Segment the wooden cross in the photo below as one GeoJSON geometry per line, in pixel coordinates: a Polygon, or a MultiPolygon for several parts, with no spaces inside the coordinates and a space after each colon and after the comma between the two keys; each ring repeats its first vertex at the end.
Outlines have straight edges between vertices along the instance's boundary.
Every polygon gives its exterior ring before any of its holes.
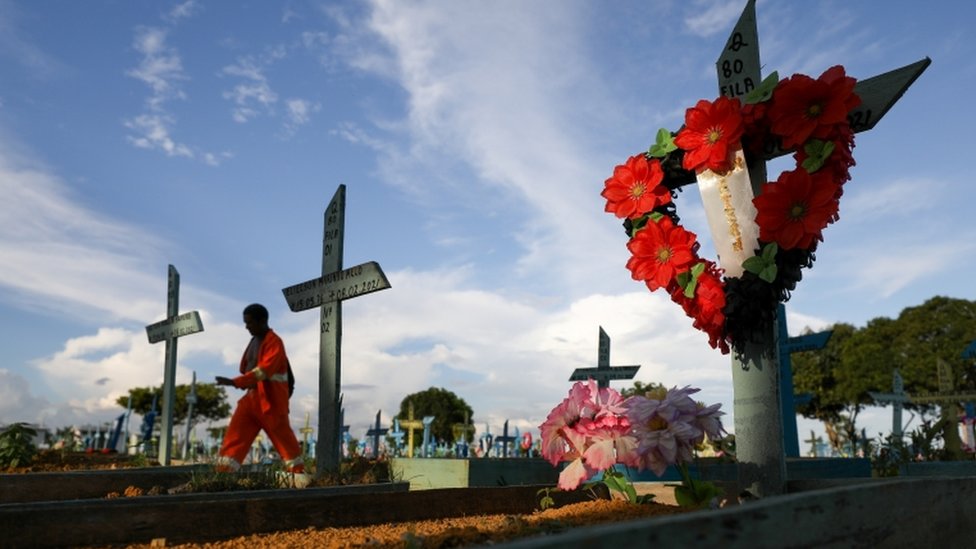
{"type": "Polygon", "coordinates": [[[794,337],[789,337],[784,304],[779,304],[777,313],[780,366],[780,384],[781,412],[783,416],[783,437],[786,457],[799,457],[799,446],[796,419],[796,409],[797,399],[793,389],[791,353],[822,349],[827,343],[832,334],[831,330],[794,337]]]}
{"type": "Polygon", "coordinates": [[[373,438],[373,455],[374,459],[379,458],[379,445],[380,437],[384,435],[388,432],[388,428],[381,428],[380,423],[381,411],[378,409],[375,420],[374,426],[369,429],[366,433],[367,437],[372,436],[373,438]]]}
{"type": "Polygon", "coordinates": [[[345,185],[340,185],[325,211],[322,263],[322,276],[281,290],[290,308],[296,312],[318,307],[320,311],[319,412],[319,435],[316,445],[317,475],[338,470],[341,449],[340,445],[341,371],[341,306],[343,300],[389,288],[390,284],[377,262],[368,262],[343,270],[342,265],[344,235],[345,185]]]}
{"type": "Polygon", "coordinates": [[[615,366],[610,366],[610,339],[602,327],[599,327],[598,359],[596,368],[576,368],[568,380],[575,381],[586,380],[591,378],[597,380],[598,388],[608,388],[610,380],[633,379],[641,365],[615,366]]]}
{"type": "Polygon", "coordinates": [[[309,449],[308,440],[310,436],[315,430],[310,426],[310,413],[306,411],[304,426],[298,431],[302,434],[303,440],[302,445],[303,453],[307,455],[309,449]]]}
{"type": "Polygon", "coordinates": [[[901,439],[903,432],[902,413],[904,404],[912,400],[904,390],[904,381],[898,369],[894,369],[893,373],[892,390],[890,393],[868,392],[869,396],[877,402],[882,404],[893,403],[892,430],[892,434],[897,440],[901,439]]]}
{"type": "Polygon", "coordinates": [[[414,405],[412,401],[408,403],[408,416],[406,420],[400,420],[400,426],[406,429],[408,434],[407,453],[408,458],[413,458],[414,438],[414,431],[418,429],[423,429],[423,422],[414,418],[414,405]]]}
{"type": "Polygon", "coordinates": [[[179,294],[180,276],[174,265],[168,265],[168,276],[167,318],[146,327],[149,344],[165,341],[164,375],[161,434],[158,460],[161,465],[166,466],[170,465],[172,446],[172,432],[175,401],[175,378],[177,358],[177,338],[187,335],[203,331],[203,327],[198,311],[179,314],[179,294]]]}
{"type": "Polygon", "coordinates": [[[462,441],[467,442],[467,437],[469,434],[473,437],[475,431],[475,427],[470,421],[469,414],[465,410],[463,423],[456,423],[452,425],[452,432],[455,441],[462,441]]]}
{"type": "Polygon", "coordinates": [[[186,400],[188,406],[184,444],[182,455],[183,455],[183,460],[188,460],[191,449],[191,436],[195,403],[197,402],[197,398],[195,386],[196,382],[196,374],[194,370],[192,377],[189,394],[187,395],[186,400]]]}
{"type": "Polygon", "coordinates": [[[495,438],[495,444],[502,444],[502,457],[507,459],[508,455],[508,447],[509,443],[515,443],[516,437],[508,435],[509,420],[506,420],[503,426],[503,434],[495,438]]]}
{"type": "MultiPolygon", "coordinates": [[[[948,363],[941,359],[937,359],[937,367],[939,386],[939,391],[935,393],[925,393],[917,395],[910,395],[909,400],[913,403],[936,403],[940,405],[942,420],[954,426],[958,420],[959,408],[959,403],[976,400],[976,393],[958,392],[956,388],[951,367],[948,363]]],[[[945,430],[945,448],[954,459],[961,459],[960,437],[957,428],[945,430]]]]}
{"type": "Polygon", "coordinates": [[[422,419],[423,431],[423,443],[422,456],[425,458],[429,457],[428,454],[431,432],[430,434],[432,424],[435,419],[435,416],[426,416],[422,419]]]}
{"type": "Polygon", "coordinates": [[[389,434],[389,436],[393,439],[395,451],[396,455],[399,455],[400,449],[402,448],[404,433],[400,428],[400,422],[398,418],[393,418],[393,428],[389,434]]]}
{"type": "Polygon", "coordinates": [[[811,430],[810,435],[810,439],[805,440],[804,442],[811,444],[809,453],[810,457],[817,457],[817,450],[819,445],[822,441],[822,437],[816,437],[814,432],[815,431],[811,430]]]}
{"type": "MultiPolygon", "coordinates": [[[[780,374],[776,325],[772,323],[764,328],[764,341],[757,344],[747,344],[743,354],[733,354],[734,425],[737,441],[737,459],[739,463],[739,487],[759,497],[784,493],[786,483],[786,464],[783,443],[783,416],[780,394],[780,374]]],[[[719,93],[731,97],[741,97],[756,88],[761,81],[758,35],[756,27],[755,0],[749,0],[716,63],[719,93]]],[[[926,58],[915,63],[857,83],[855,91],[861,98],[862,104],[849,114],[852,131],[857,132],[871,129],[931,62],[926,58]]],[[[747,158],[750,178],[756,196],[766,180],[765,160],[785,154],[778,146],[765,146],[766,154],[760,158],[747,158]]]]}

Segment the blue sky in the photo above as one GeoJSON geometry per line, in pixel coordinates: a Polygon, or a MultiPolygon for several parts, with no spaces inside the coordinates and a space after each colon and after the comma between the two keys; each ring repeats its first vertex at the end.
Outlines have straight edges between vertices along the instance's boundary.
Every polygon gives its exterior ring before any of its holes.
{"type": "MultiPolygon", "coordinates": [[[[247,339],[239,311],[254,300],[270,307],[272,325],[285,339],[300,384],[291,405],[294,425],[317,406],[317,314],[289,312],[280,289],[319,275],[323,211],[340,182],[347,185],[345,266],[375,259],[384,267],[393,289],[347,301],[344,307],[343,376],[347,421],[359,435],[380,409],[387,424],[404,395],[434,386],[449,388],[472,405],[478,429],[499,430],[506,418],[523,430],[534,429],[566,394],[573,369],[595,365],[599,325],[612,337],[611,363],[643,365],[636,379],[702,387],[701,400],[722,403],[732,429],[730,359],[709,348],[706,339],[665,295],[653,294],[629,277],[624,233],[598,196],[615,165],[650,145],[658,128],[677,129],[695,101],[717,96],[714,62],[742,8],[743,0],[620,2],[207,2],[35,2],[0,0],[0,324],[0,423],[30,421],[52,426],[109,421],[122,411],[113,402],[130,388],[162,383],[163,345],[148,345],[144,327],[165,317],[167,264],[175,265],[182,275],[181,311],[200,310],[206,331],[180,339],[178,383],[233,373],[247,339]]],[[[976,233],[970,152],[976,120],[968,103],[976,82],[976,45],[969,25],[976,12],[971,2],[942,2],[923,10],[908,1],[870,2],[758,0],[757,7],[763,72],[818,74],[836,63],[863,79],[931,56],[933,64],[874,130],[858,135],[852,181],[845,186],[840,222],[828,228],[814,264],[787,305],[792,334],[840,321],[860,325],[939,295],[971,299],[976,233]]],[[[682,220],[700,235],[708,234],[697,193],[689,188],[679,199],[682,220]]],[[[877,409],[861,415],[870,432],[889,428],[891,410],[877,409]]],[[[702,253],[713,256],[706,235],[702,253]]]]}

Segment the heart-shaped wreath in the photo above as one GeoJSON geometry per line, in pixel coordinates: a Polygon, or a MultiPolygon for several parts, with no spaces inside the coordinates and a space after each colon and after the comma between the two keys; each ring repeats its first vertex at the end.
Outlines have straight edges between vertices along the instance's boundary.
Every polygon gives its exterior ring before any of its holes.
{"type": "Polygon", "coordinates": [[[746,97],[745,103],[722,96],[711,102],[702,100],[686,111],[685,125],[675,135],[663,128],[648,152],[630,157],[625,164],[616,166],[601,195],[607,200],[605,210],[623,219],[629,239],[627,246],[633,255],[626,264],[634,279],[644,281],[650,290],[665,289],[693,320],[695,327],[709,334],[709,344],[727,354],[731,349],[741,353],[748,342],[760,343],[773,318],[777,303],[788,300],[801,276],[801,269],[812,267],[815,250],[825,227],[839,219],[838,208],[843,184],[850,179],[849,168],[855,164],[852,154],[854,138],[847,116],[861,101],[854,92],[855,80],[839,65],[826,70],[817,80],[799,73],[781,81],[774,72],[746,97]],[[682,187],[706,176],[723,179],[734,171],[744,171],[744,155],[758,159],[777,147],[794,152],[795,169],[781,173],[775,182],[764,182],[760,195],[737,205],[723,185],[716,195],[722,215],[728,218],[731,239],[745,260],[731,268],[698,256],[697,236],[681,226],[673,200],[682,187]],[[758,238],[744,237],[735,221],[736,210],[749,212],[754,218],[745,222],[758,227],[758,238]],[[726,276],[732,270],[742,273],[738,276],[726,276]]]}

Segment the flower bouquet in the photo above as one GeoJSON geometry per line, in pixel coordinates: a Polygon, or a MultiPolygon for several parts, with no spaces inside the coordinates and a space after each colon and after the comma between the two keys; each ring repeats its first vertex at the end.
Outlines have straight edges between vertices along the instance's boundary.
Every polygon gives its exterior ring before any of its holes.
{"type": "Polygon", "coordinates": [[[654,390],[642,395],[625,398],[612,388],[601,388],[592,380],[575,383],[564,400],[552,410],[540,428],[542,456],[555,466],[569,461],[559,476],[558,489],[573,490],[602,471],[602,482],[611,490],[636,503],[647,501],[637,495],[632,483],[614,466],[619,464],[642,470],[650,469],[660,478],[669,465],[676,465],[682,477],[682,484],[676,487],[675,495],[679,505],[698,507],[716,503],[721,491],[711,483],[692,480],[686,465],[694,459],[695,448],[702,444],[706,436],[714,441],[722,437],[720,404],[709,406],[696,402],[689,396],[699,391],[690,387],[654,390]]]}

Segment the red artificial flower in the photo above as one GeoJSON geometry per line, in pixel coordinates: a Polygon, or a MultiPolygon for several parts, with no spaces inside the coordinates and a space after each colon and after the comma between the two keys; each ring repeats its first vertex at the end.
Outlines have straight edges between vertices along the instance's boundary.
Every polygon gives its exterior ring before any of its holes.
{"type": "Polygon", "coordinates": [[[782,138],[782,146],[788,149],[800,146],[811,137],[824,138],[835,125],[847,124],[847,114],[860,103],[860,99],[853,91],[855,80],[845,74],[842,66],[835,66],[823,73],[817,81],[808,76],[797,74],[780,82],[775,91],[769,111],[771,122],[771,131],[782,138]]]}
{"type": "Polygon", "coordinates": [[[687,109],[686,114],[685,125],[678,133],[674,141],[676,145],[685,151],[683,166],[686,170],[699,172],[706,169],[721,173],[729,171],[732,167],[734,152],[740,148],[740,140],[744,131],[739,100],[721,96],[713,103],[701,99],[695,107],[687,109]]]}
{"type": "Polygon", "coordinates": [[[757,156],[762,154],[769,132],[769,120],[767,116],[769,102],[760,102],[758,103],[751,103],[743,105],[741,112],[744,130],[742,140],[749,153],[757,156]]]}
{"type": "Polygon", "coordinates": [[[676,285],[671,292],[671,297],[674,302],[681,305],[686,314],[694,320],[693,326],[709,335],[709,344],[725,353],[729,353],[729,348],[726,338],[724,309],[726,303],[725,286],[721,279],[721,271],[714,262],[707,260],[702,260],[705,265],[705,270],[698,277],[693,298],[689,298],[685,293],[685,289],[676,285]]]}
{"type": "Polygon", "coordinates": [[[605,211],[610,212],[621,218],[637,218],[651,211],[655,208],[671,201],[670,191],[662,183],[664,177],[660,162],[656,159],[648,160],[645,155],[641,154],[629,158],[625,164],[616,166],[612,177],[605,181],[605,188],[600,195],[607,199],[605,211]]]}
{"type": "Polygon", "coordinates": [[[767,242],[775,242],[784,250],[797,248],[808,249],[817,241],[822,241],[822,231],[831,221],[836,219],[838,208],[837,194],[840,186],[833,182],[829,173],[817,172],[812,175],[801,169],[782,173],[777,182],[765,184],[760,195],[753,200],[757,210],[756,220],[760,228],[760,240],[767,242]]]}
{"type": "Polygon", "coordinates": [[[627,267],[632,273],[632,279],[643,280],[651,291],[662,288],[670,289],[672,285],[676,285],[675,276],[680,272],[686,271],[696,259],[695,253],[697,248],[696,235],[673,223],[671,219],[665,216],[656,221],[649,220],[645,227],[638,231],[627,245],[633,255],[627,263],[627,267]]]}

